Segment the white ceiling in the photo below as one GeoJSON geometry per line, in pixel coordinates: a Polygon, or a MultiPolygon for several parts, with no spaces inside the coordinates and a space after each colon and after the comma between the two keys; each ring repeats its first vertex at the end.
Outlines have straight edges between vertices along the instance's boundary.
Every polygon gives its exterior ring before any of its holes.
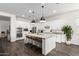
{"type": "MultiPolygon", "coordinates": [[[[0,10],[3,11],[14,14],[18,16],[26,15],[25,16],[25,18],[29,19],[33,19],[33,17],[36,17],[34,18],[39,19],[42,15],[42,7],[41,9],[42,4],[40,3],[0,3],[0,10]],[[34,16],[32,15],[34,14],[29,13],[29,10],[34,10],[35,12],[34,16]],[[32,17],[29,17],[30,16],[32,17]]],[[[44,15],[46,17],[51,16],[52,14],[52,16],[57,14],[62,13],[73,10],[78,9],[79,9],[79,4],[77,3],[45,3],[44,6],[45,4],[44,15]],[[54,10],[56,10],[56,13],[53,13],[54,10]]]]}

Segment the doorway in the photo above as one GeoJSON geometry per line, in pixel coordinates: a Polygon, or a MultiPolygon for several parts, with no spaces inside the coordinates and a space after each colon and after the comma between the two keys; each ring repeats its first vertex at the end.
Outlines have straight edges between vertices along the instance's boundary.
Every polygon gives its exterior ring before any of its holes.
{"type": "Polygon", "coordinates": [[[0,15],[0,55],[8,55],[8,50],[7,46],[10,41],[10,17],[8,17],[0,15]]]}

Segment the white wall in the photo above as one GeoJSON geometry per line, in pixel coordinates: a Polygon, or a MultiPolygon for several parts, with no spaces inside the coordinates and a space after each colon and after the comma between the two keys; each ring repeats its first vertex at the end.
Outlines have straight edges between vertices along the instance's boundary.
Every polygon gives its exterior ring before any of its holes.
{"type": "Polygon", "coordinates": [[[17,41],[16,40],[16,16],[14,15],[12,15],[10,21],[11,19],[10,23],[11,27],[10,33],[12,34],[10,34],[11,38],[11,42],[17,41]]]}

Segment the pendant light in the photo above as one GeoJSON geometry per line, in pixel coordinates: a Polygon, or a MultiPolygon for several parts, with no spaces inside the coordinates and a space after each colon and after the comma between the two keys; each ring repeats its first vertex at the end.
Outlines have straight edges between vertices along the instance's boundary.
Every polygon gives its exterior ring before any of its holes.
{"type": "Polygon", "coordinates": [[[44,6],[40,6],[42,7],[42,16],[40,20],[40,22],[46,22],[45,19],[43,11],[44,12],[43,10],[44,6]]]}
{"type": "MultiPolygon", "coordinates": [[[[35,18],[30,22],[32,23],[36,23],[35,18]]],[[[34,11],[32,11],[33,16],[34,18],[34,11]]]]}
{"type": "Polygon", "coordinates": [[[31,23],[36,23],[35,20],[32,20],[31,23]]]}

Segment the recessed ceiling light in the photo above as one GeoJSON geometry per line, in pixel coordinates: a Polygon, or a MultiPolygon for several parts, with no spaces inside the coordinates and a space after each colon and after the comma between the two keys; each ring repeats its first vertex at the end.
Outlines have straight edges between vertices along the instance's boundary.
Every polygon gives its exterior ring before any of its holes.
{"type": "Polygon", "coordinates": [[[32,10],[29,10],[29,13],[32,13],[32,10]]]}
{"type": "Polygon", "coordinates": [[[54,10],[53,9],[53,13],[56,13],[58,11],[54,10]]]}
{"type": "Polygon", "coordinates": [[[22,16],[23,17],[25,17],[24,13],[22,16]]]}

